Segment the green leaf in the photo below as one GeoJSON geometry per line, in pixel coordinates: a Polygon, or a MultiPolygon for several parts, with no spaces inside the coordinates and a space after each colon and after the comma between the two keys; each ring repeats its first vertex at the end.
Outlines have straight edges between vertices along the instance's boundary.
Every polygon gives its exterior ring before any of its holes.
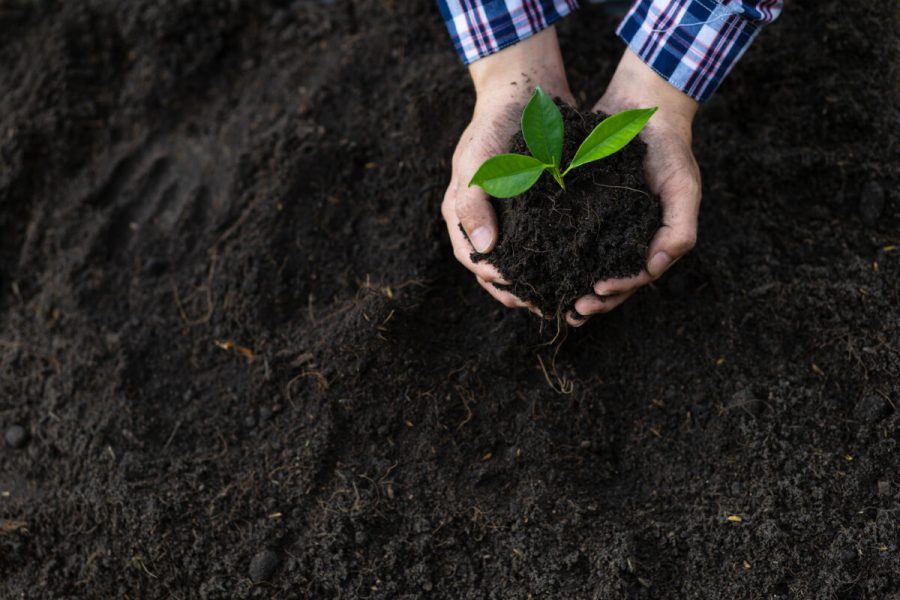
{"type": "Polygon", "coordinates": [[[572,169],[606,157],[620,150],[632,140],[642,129],[652,115],[656,112],[657,108],[627,110],[606,118],[594,128],[578,149],[566,172],[572,169]]]}
{"type": "Polygon", "coordinates": [[[501,154],[490,158],[481,165],[469,183],[469,187],[476,185],[481,187],[489,194],[497,198],[510,198],[521,194],[529,189],[538,179],[545,168],[544,164],[535,158],[528,156],[516,154],[501,154]]]}
{"type": "Polygon", "coordinates": [[[527,146],[534,157],[546,164],[559,166],[561,161],[564,129],[562,116],[553,99],[538,86],[523,112],[521,122],[522,132],[527,146]]]}

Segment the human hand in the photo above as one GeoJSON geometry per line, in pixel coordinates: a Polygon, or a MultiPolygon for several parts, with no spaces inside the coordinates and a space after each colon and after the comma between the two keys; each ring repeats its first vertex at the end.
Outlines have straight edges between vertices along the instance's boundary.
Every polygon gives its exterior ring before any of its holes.
{"type": "Polygon", "coordinates": [[[624,279],[612,279],[595,283],[593,293],[581,297],[574,303],[575,314],[570,311],[566,316],[567,323],[576,327],[584,324],[589,316],[610,311],[621,304],[639,288],[656,279],[695,245],[701,190],[700,172],[691,148],[692,139],[691,126],[699,103],[665,81],[630,50],[626,50],[606,91],[593,109],[610,115],[629,108],[659,106],[658,110],[639,136],[647,145],[644,167],[645,179],[650,190],[659,197],[662,209],[662,224],[649,246],[646,265],[638,275],[624,279]]]}
{"type": "Polygon", "coordinates": [[[493,156],[508,151],[511,140],[520,127],[521,113],[538,84],[548,93],[574,105],[574,99],[569,89],[554,27],[550,27],[525,40],[471,64],[469,70],[475,86],[477,98],[472,119],[460,138],[452,159],[452,176],[442,203],[442,211],[457,260],[474,273],[479,284],[492,296],[508,307],[527,308],[539,314],[537,309],[492,284],[508,284],[495,267],[486,262],[473,262],[470,257],[474,250],[483,253],[490,252],[496,244],[499,233],[496,216],[486,193],[480,187],[468,187],[471,178],[484,161],[493,156]]]}

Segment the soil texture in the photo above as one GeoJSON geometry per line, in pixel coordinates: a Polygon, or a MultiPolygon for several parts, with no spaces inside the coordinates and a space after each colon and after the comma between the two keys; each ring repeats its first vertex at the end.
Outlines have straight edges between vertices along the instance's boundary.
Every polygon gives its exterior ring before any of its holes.
{"type": "MultiPolygon", "coordinates": [[[[894,2],[795,0],[757,42],[697,119],[695,145],[705,184],[698,245],[685,259],[618,309],[556,339],[527,312],[502,308],[454,259],[439,211],[454,147],[472,112],[473,94],[434,4],[419,0],[85,0],[0,2],[0,445],[0,598],[357,598],[897,600],[900,589],[900,217],[897,13],[894,2]]],[[[613,19],[587,5],[558,27],[572,87],[581,108],[594,105],[623,50],[613,19]]]]}
{"type": "MultiPolygon", "coordinates": [[[[593,284],[603,280],[637,275],[644,265],[649,244],[660,223],[660,208],[658,199],[651,195],[644,182],[642,161],[647,146],[639,139],[635,139],[619,152],[599,161],[575,169],[565,178],[565,192],[549,174],[544,174],[534,186],[521,196],[510,199],[492,199],[500,227],[500,234],[496,248],[489,254],[472,253],[473,260],[488,260],[511,284],[497,286],[534,305],[546,316],[558,316],[570,309],[578,297],[592,292],[593,284]]],[[[580,144],[607,115],[581,112],[557,101],[563,116],[565,132],[562,165],[570,164],[580,144]]],[[[512,153],[529,154],[521,132],[514,137],[512,153]]]]}

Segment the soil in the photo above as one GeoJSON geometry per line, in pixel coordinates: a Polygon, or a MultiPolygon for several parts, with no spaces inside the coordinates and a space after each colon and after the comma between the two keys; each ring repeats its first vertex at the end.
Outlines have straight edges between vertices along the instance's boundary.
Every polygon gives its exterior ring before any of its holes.
{"type": "MultiPolygon", "coordinates": [[[[470,115],[473,96],[433,4],[417,0],[310,1],[9,1],[0,8],[0,426],[16,444],[0,444],[0,598],[634,598],[895,600],[900,592],[900,248],[897,12],[892,2],[797,0],[757,42],[697,120],[695,146],[705,181],[698,247],[661,279],[612,312],[554,341],[529,313],[504,309],[454,259],[438,211],[454,146],[470,115]]],[[[622,50],[611,18],[587,6],[559,26],[572,86],[582,107],[596,101],[622,50]]]]}
{"type": "MultiPolygon", "coordinates": [[[[571,308],[577,298],[592,292],[593,284],[608,279],[638,275],[644,265],[649,244],[660,224],[660,207],[658,199],[650,194],[643,179],[643,158],[647,146],[636,138],[619,152],[604,159],[573,170],[565,179],[565,191],[548,175],[544,175],[533,187],[519,197],[504,200],[492,199],[500,228],[500,237],[494,250],[488,254],[472,253],[473,261],[488,260],[511,284],[496,284],[498,288],[507,289],[522,300],[532,303],[546,316],[559,315],[571,308]]],[[[562,165],[569,164],[582,141],[608,114],[583,113],[556,100],[563,116],[565,132],[562,165]]],[[[528,154],[524,138],[519,132],[514,138],[512,153],[528,154]]]]}

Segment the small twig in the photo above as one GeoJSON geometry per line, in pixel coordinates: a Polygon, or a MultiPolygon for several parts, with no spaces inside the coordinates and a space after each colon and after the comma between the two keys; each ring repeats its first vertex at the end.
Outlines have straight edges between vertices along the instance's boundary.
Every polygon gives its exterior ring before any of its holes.
{"type": "Polygon", "coordinates": [[[182,419],[179,419],[176,424],[169,436],[162,449],[164,451],[169,447],[182,423],[182,419]]]}
{"type": "Polygon", "coordinates": [[[540,355],[536,355],[538,359],[542,372],[548,385],[556,392],[562,395],[567,395],[572,393],[574,389],[574,385],[572,382],[568,382],[562,379],[556,373],[555,375],[559,381],[559,387],[553,384],[548,373],[546,368],[540,355]]]}

